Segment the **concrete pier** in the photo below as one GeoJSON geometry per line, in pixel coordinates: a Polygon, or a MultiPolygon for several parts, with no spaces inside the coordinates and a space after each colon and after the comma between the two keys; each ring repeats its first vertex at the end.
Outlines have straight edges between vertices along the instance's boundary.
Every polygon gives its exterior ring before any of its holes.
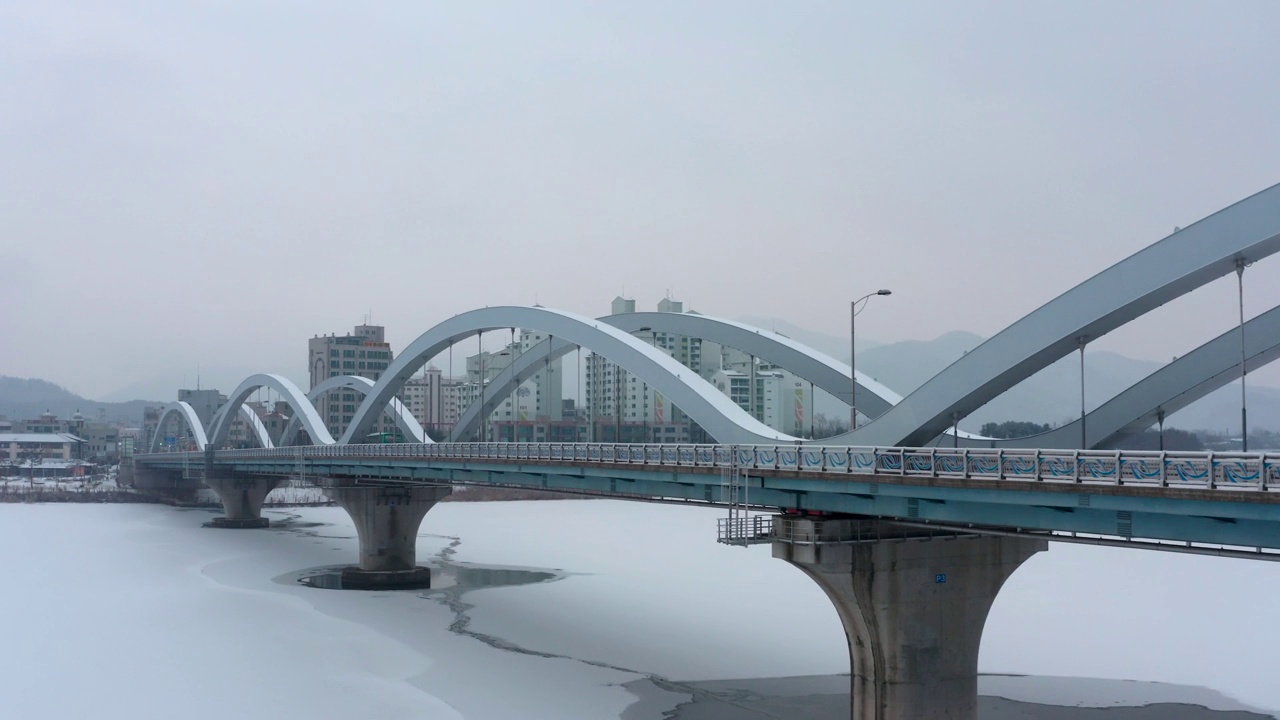
{"type": "Polygon", "coordinates": [[[924,533],[877,520],[813,518],[783,516],[775,519],[773,555],[795,565],[818,583],[835,604],[847,636],[851,662],[851,720],[975,720],[977,711],[977,670],[979,647],[987,614],[1004,581],[1029,557],[1048,548],[1044,540],[1025,538],[957,536],[921,537],[924,533]]]}
{"type": "Polygon", "coordinates": [[[426,513],[438,502],[452,492],[449,486],[383,487],[370,486],[355,487],[325,487],[325,494],[346,510],[353,520],[359,537],[359,566],[342,571],[343,588],[368,589],[430,587],[430,570],[416,565],[416,541],[419,528],[426,513]]]}
{"type": "Polygon", "coordinates": [[[284,476],[275,476],[210,474],[205,480],[205,484],[217,494],[224,507],[225,516],[216,518],[211,523],[212,527],[225,528],[264,528],[269,526],[269,520],[261,516],[261,509],[266,496],[284,480],[284,476]]]}

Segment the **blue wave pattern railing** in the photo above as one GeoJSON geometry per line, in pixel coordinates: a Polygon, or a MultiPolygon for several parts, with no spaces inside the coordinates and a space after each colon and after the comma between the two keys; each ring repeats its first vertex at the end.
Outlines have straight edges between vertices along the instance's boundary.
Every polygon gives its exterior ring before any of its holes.
{"type": "MultiPolygon", "coordinates": [[[[295,461],[330,458],[377,458],[461,460],[531,461],[551,463],[620,464],[641,466],[726,468],[736,464],[739,468],[793,472],[807,474],[942,478],[1280,491],[1280,454],[990,449],[827,447],[698,445],[510,443],[397,444],[308,446],[262,449],[216,451],[217,461],[288,459],[295,461]]],[[[137,456],[144,464],[147,458],[172,458],[177,452],[137,456]]],[[[198,459],[202,453],[189,453],[198,459]]]]}

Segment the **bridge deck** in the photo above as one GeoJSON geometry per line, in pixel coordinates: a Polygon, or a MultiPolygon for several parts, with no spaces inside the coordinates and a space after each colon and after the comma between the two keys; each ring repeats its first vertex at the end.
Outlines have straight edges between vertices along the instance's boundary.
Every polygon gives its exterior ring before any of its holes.
{"type": "MultiPolygon", "coordinates": [[[[384,482],[485,484],[603,494],[634,499],[676,499],[712,503],[728,502],[727,470],[736,466],[744,477],[746,502],[756,507],[856,514],[955,525],[975,525],[1280,549],[1280,455],[1087,451],[756,446],[472,443],[458,444],[337,445],[212,452],[208,459],[219,470],[384,482]]],[[[207,460],[202,452],[138,455],[135,461],[154,468],[179,469],[207,460]]]]}

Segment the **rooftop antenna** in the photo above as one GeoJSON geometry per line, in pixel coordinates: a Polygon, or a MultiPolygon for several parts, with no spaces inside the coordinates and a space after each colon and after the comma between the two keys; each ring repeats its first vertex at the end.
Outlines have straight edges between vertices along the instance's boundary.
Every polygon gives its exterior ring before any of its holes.
{"type": "Polygon", "coordinates": [[[201,388],[200,367],[200,364],[198,361],[197,366],[197,390],[199,391],[201,388]]]}

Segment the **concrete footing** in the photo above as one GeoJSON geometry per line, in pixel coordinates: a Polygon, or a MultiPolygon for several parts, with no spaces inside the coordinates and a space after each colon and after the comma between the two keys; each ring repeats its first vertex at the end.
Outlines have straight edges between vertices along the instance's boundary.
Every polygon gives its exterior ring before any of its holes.
{"type": "Polygon", "coordinates": [[[215,517],[209,524],[210,527],[226,529],[245,529],[266,528],[270,526],[270,520],[264,517],[248,518],[215,517]]]}
{"type": "Polygon", "coordinates": [[[214,527],[231,529],[264,528],[269,526],[269,519],[261,517],[261,509],[266,496],[283,481],[283,477],[248,475],[211,475],[205,479],[205,484],[217,494],[224,507],[225,516],[213,520],[210,525],[214,527]]]}
{"type": "Polygon", "coordinates": [[[342,589],[361,589],[368,590],[391,589],[414,589],[431,588],[431,573],[429,568],[418,566],[405,570],[369,571],[353,567],[345,568],[341,573],[342,589]]]}
{"type": "Polygon", "coordinates": [[[977,662],[982,632],[989,609],[1005,580],[1028,558],[1048,547],[1044,540],[1025,538],[955,536],[911,537],[922,533],[876,520],[782,517],[775,519],[773,556],[789,561],[818,583],[835,605],[846,632],[851,658],[851,719],[857,720],[975,720],[977,711],[977,662]]]}
{"type": "Polygon", "coordinates": [[[325,489],[325,494],[346,510],[353,520],[359,539],[359,566],[343,570],[342,583],[344,588],[386,589],[430,586],[430,569],[416,566],[416,543],[418,531],[425,514],[438,502],[452,492],[449,486],[376,487],[334,487],[325,489]]]}

